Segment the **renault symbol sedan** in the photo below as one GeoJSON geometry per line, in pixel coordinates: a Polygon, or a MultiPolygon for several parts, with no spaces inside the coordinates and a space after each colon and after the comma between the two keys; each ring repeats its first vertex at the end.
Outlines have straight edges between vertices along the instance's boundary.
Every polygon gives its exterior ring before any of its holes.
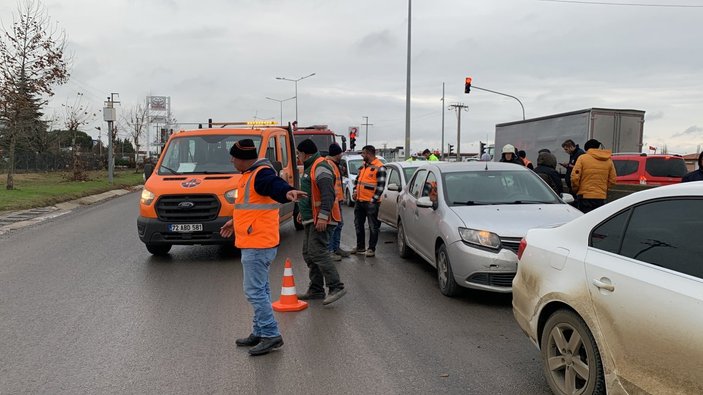
{"type": "Polygon", "coordinates": [[[510,163],[484,162],[436,162],[422,165],[399,197],[397,246],[400,257],[408,257],[413,251],[436,268],[440,291],[447,296],[455,296],[461,287],[504,293],[510,293],[517,268],[517,253],[520,241],[529,229],[537,227],[555,227],[580,216],[581,212],[566,203],[574,200],[570,195],[558,196],[537,174],[522,166],[510,163]]]}
{"type": "Polygon", "coordinates": [[[621,198],[556,229],[532,229],[520,244],[518,271],[513,283],[513,311],[518,324],[541,351],[545,375],[554,394],[703,394],[703,244],[700,239],[703,228],[703,182],[690,182],[646,190],[621,198]]]}
{"type": "Polygon", "coordinates": [[[393,162],[385,164],[386,172],[386,183],[379,207],[379,211],[378,216],[379,220],[392,227],[397,228],[398,208],[400,193],[405,187],[421,163],[420,161],[405,161],[401,162],[393,162]]]}

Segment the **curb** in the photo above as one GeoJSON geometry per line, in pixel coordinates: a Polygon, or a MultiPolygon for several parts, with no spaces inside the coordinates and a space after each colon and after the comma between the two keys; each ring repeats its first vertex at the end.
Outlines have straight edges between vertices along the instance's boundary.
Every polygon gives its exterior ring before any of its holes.
{"type": "Polygon", "coordinates": [[[78,207],[86,205],[90,205],[128,194],[135,191],[143,189],[143,184],[125,189],[117,189],[64,202],[51,206],[6,212],[0,215],[0,236],[10,231],[15,230],[67,214],[78,207]]]}

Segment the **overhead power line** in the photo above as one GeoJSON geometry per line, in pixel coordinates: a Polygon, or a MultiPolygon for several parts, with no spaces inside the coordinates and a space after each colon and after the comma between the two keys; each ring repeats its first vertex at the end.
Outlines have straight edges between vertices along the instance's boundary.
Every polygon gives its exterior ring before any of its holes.
{"type": "Polygon", "coordinates": [[[536,0],[544,2],[569,3],[574,4],[595,5],[618,6],[645,7],[670,8],[703,8],[703,5],[675,4],[659,4],[637,3],[626,3],[608,2],[590,1],[568,0],[536,0]]]}

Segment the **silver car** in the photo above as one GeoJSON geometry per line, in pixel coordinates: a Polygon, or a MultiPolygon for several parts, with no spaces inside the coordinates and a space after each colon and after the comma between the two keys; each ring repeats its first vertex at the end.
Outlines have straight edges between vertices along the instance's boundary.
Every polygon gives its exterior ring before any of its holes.
{"type": "Polygon", "coordinates": [[[400,193],[405,187],[408,182],[412,177],[416,169],[424,162],[417,161],[392,162],[385,164],[386,172],[386,183],[379,208],[378,218],[383,222],[395,228],[397,227],[398,211],[397,211],[400,193]]]}
{"type": "Polygon", "coordinates": [[[512,163],[477,162],[449,163],[437,162],[420,166],[399,197],[397,245],[400,257],[408,257],[412,250],[437,268],[440,291],[447,296],[455,295],[461,287],[508,293],[512,291],[512,282],[517,270],[517,252],[520,241],[530,228],[557,226],[580,216],[581,212],[565,203],[574,200],[570,195],[558,196],[538,175],[526,168],[512,163]]]}

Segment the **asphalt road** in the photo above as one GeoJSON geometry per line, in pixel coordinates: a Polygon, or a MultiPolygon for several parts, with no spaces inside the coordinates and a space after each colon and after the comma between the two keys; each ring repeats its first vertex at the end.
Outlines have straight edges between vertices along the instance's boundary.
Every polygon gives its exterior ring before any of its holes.
{"type": "MultiPolygon", "coordinates": [[[[276,313],[285,342],[284,349],[265,356],[249,357],[245,349],[234,346],[234,338],[250,334],[251,310],[242,293],[240,261],[216,246],[174,246],[168,259],[151,257],[137,237],[138,193],[134,193],[99,204],[80,208],[68,214],[0,236],[0,394],[29,393],[69,394],[120,393],[208,393],[405,394],[409,393],[492,394],[541,394],[550,392],[542,374],[539,353],[521,332],[512,316],[510,296],[468,291],[456,299],[442,296],[437,287],[435,270],[418,258],[403,260],[395,255],[395,230],[383,226],[376,258],[351,257],[337,264],[349,294],[328,307],[315,300],[307,310],[295,313],[276,313]]],[[[298,291],[307,289],[307,269],[299,253],[303,235],[287,223],[281,231],[282,243],[271,271],[272,294],[278,299],[285,258],[291,257],[298,291]]],[[[354,245],[352,210],[346,207],[343,245],[354,245]]]]}

